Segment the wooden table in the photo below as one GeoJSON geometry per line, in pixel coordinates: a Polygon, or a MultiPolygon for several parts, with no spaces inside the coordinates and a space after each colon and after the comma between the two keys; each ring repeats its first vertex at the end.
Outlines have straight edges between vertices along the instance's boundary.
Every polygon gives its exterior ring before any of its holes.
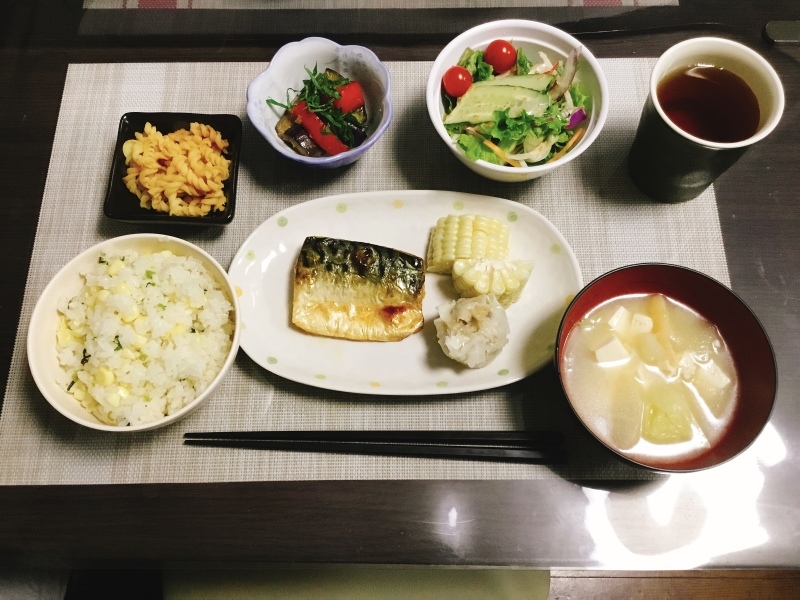
{"type": "MultiPolygon", "coordinates": [[[[800,122],[796,116],[800,91],[800,46],[771,47],[761,35],[769,19],[800,19],[800,5],[776,0],[715,2],[681,0],[679,6],[634,9],[542,8],[281,11],[268,18],[257,11],[109,11],[100,19],[73,0],[16,1],[1,8],[4,43],[0,55],[0,134],[3,138],[0,164],[4,193],[0,235],[8,254],[0,267],[0,379],[5,387],[64,81],[68,63],[174,61],[265,61],[285,42],[313,33],[368,45],[384,60],[431,60],[458,31],[483,21],[507,17],[530,18],[553,23],[587,41],[598,57],[655,57],[682,38],[716,34],[746,43],[761,52],[777,69],[786,90],[786,110],[779,128],[718,180],[715,191],[733,288],[757,313],[774,344],[779,370],[779,392],[771,423],[785,448],[785,458],[762,471],[763,487],[753,507],[764,536],[748,547],[721,556],[691,557],[680,550],[688,547],[704,523],[677,512],[669,523],[642,522],[641,508],[654,488],[652,483],[550,480],[530,481],[338,481],[262,483],[41,486],[0,487],[0,564],[7,566],[160,566],[235,563],[333,563],[515,566],[634,569],[638,566],[600,547],[586,510],[593,491],[616,498],[613,508],[615,532],[640,554],[658,553],[660,534],[687,541],[663,560],[665,569],[699,566],[719,568],[775,568],[800,566],[800,257],[800,122]],[[433,525],[447,502],[480,515],[456,540],[443,537],[433,525]],[[158,29],[166,21],[172,29],[168,35],[158,29]]],[[[537,384],[558,386],[553,373],[537,377],[537,384]]],[[[737,514],[729,515],[731,535],[736,538],[737,514]]],[[[702,494],[689,500],[701,504],[702,494]]]]}

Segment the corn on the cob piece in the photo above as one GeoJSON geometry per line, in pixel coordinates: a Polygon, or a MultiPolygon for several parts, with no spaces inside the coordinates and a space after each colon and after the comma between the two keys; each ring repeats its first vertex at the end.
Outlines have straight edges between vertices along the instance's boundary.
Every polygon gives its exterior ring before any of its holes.
{"type": "Polygon", "coordinates": [[[458,259],[453,262],[452,273],[453,281],[456,289],[462,297],[475,297],[480,295],[493,294],[502,306],[507,307],[518,300],[531,274],[533,263],[529,261],[519,260],[466,259],[458,259]]]}
{"type": "Polygon", "coordinates": [[[449,215],[439,219],[431,234],[427,255],[427,272],[450,274],[454,259],[505,259],[509,254],[509,231],[506,224],[494,218],[477,215],[449,215]]]}

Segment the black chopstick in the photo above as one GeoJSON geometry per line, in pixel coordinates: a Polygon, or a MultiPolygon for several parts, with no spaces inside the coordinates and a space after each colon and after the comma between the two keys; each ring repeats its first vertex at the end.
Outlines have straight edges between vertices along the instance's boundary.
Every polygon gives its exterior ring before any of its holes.
{"type": "Polygon", "coordinates": [[[392,442],[404,442],[428,444],[440,443],[445,444],[481,445],[493,444],[504,445],[523,444],[533,447],[551,446],[563,443],[563,433],[555,431],[501,431],[479,430],[359,430],[351,431],[322,430],[318,431],[240,431],[218,432],[184,432],[184,439],[227,439],[252,440],[327,441],[392,442]]]}
{"type": "Polygon", "coordinates": [[[184,445],[221,447],[357,454],[429,457],[537,463],[562,462],[563,433],[551,431],[526,432],[512,431],[433,431],[413,430],[409,431],[262,431],[240,432],[190,432],[184,434],[184,445]]]}

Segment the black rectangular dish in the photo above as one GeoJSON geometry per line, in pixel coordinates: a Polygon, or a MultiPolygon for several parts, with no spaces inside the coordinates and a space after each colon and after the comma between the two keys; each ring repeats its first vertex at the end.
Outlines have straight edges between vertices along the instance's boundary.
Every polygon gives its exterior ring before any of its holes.
{"type": "Polygon", "coordinates": [[[146,224],[155,223],[209,226],[224,226],[231,222],[234,216],[237,180],[241,147],[242,129],[241,119],[237,115],[162,112],[156,113],[129,112],[121,117],[117,139],[114,148],[114,154],[104,206],[104,215],[111,219],[124,222],[146,224]],[[161,133],[165,135],[181,129],[188,129],[192,122],[209,125],[219,132],[229,143],[226,156],[231,162],[229,178],[224,181],[223,190],[226,199],[225,208],[221,211],[214,211],[204,216],[172,216],[167,213],[141,207],[139,200],[125,185],[123,178],[128,172],[122,148],[126,141],[135,137],[135,133],[144,131],[146,123],[150,123],[161,133]]]}

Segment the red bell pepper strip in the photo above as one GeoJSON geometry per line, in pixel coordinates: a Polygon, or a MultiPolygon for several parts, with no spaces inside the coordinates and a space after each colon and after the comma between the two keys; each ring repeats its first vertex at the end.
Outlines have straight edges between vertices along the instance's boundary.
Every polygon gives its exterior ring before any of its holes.
{"type": "Polygon", "coordinates": [[[291,112],[297,121],[306,131],[314,142],[329,155],[337,155],[350,149],[344,144],[332,133],[326,130],[326,126],[319,116],[309,110],[305,101],[301,101],[292,108],[291,112]]]}
{"type": "Polygon", "coordinates": [[[358,82],[352,81],[337,89],[341,96],[333,101],[333,106],[346,114],[364,106],[365,102],[362,89],[358,82]]]}

